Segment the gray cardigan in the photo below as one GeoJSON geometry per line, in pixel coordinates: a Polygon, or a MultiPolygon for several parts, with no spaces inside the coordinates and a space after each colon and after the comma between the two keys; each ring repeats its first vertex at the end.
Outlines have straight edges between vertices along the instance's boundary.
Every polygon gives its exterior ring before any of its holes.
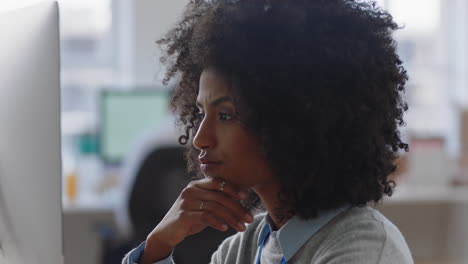
{"type": "MultiPolygon", "coordinates": [[[[380,213],[368,206],[363,207],[354,207],[339,214],[312,235],[286,263],[291,264],[325,264],[351,263],[388,264],[392,263],[405,264],[413,263],[410,251],[399,229],[380,213]]],[[[247,230],[236,234],[225,239],[213,254],[211,260],[211,264],[237,264],[254,263],[258,248],[258,239],[267,222],[265,212],[255,216],[255,220],[247,226],[247,230]]],[[[135,253],[136,248],[124,257],[122,264],[132,263],[129,259],[130,254],[135,253]]],[[[172,259],[167,259],[168,263],[172,263],[172,259]]]]}

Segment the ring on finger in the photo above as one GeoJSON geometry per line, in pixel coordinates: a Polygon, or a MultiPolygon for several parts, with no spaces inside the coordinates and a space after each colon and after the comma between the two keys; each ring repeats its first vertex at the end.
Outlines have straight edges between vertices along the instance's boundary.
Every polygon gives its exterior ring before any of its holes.
{"type": "Polygon", "coordinates": [[[226,183],[225,181],[222,181],[219,186],[219,190],[222,191],[224,190],[223,187],[226,183]]]}

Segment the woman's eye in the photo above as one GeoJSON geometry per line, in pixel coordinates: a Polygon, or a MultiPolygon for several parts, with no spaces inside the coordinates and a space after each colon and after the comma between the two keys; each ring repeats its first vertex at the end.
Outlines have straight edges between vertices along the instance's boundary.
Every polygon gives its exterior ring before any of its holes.
{"type": "Polygon", "coordinates": [[[231,114],[225,113],[219,113],[219,116],[222,121],[227,121],[233,119],[233,116],[231,114]]]}
{"type": "MultiPolygon", "coordinates": [[[[231,114],[227,113],[219,113],[219,117],[221,121],[228,121],[233,119],[233,116],[231,114]]],[[[199,112],[195,115],[200,119],[203,120],[205,116],[205,113],[201,112],[199,112]]]]}

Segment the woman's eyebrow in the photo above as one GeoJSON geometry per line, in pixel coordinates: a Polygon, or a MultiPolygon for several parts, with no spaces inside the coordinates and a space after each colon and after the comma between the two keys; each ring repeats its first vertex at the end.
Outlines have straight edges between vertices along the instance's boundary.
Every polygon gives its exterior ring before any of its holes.
{"type": "MultiPolygon", "coordinates": [[[[231,96],[223,96],[216,99],[209,103],[210,106],[215,107],[220,104],[224,102],[233,102],[233,100],[231,96]]],[[[203,105],[198,101],[197,100],[196,104],[198,107],[203,108],[203,105]]]]}

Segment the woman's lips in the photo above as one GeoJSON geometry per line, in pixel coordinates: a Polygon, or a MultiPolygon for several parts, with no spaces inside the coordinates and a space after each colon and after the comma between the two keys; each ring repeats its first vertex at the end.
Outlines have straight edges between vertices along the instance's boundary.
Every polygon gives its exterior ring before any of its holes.
{"type": "Polygon", "coordinates": [[[219,162],[208,162],[206,163],[202,163],[200,166],[200,167],[203,172],[207,172],[217,168],[223,163],[219,162]]]}

